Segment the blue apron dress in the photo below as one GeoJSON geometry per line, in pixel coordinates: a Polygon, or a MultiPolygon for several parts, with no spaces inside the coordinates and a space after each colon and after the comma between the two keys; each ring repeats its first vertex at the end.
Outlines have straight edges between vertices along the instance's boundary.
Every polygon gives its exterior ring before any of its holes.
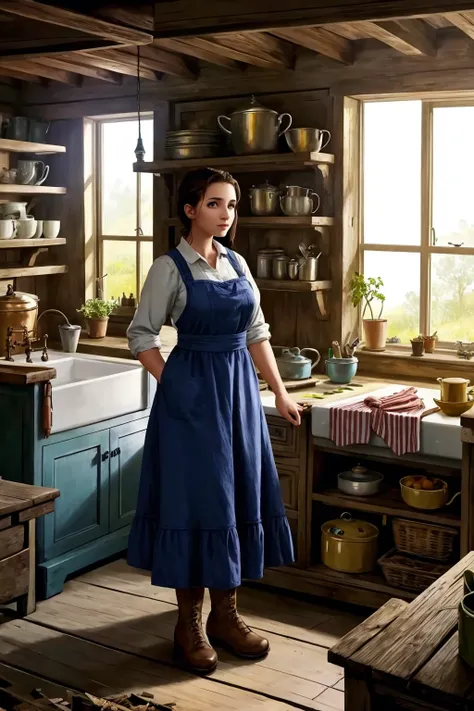
{"type": "Polygon", "coordinates": [[[137,507],[129,539],[128,562],[131,566],[151,570],[151,584],[174,588],[204,587],[227,590],[239,586],[242,578],[262,578],[264,567],[288,564],[293,561],[292,539],[282,500],[279,482],[262,405],[256,372],[246,344],[247,331],[254,308],[254,293],[233,252],[229,249],[226,255],[239,277],[223,282],[194,279],[186,260],[175,248],[169,254],[176,264],[187,289],[187,304],[177,323],[178,341],[164,368],[151,411],[145,442],[137,507]]]}

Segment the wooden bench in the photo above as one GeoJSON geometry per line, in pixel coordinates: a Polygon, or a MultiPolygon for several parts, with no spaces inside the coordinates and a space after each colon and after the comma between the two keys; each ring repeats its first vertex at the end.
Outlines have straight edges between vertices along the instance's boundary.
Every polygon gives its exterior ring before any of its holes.
{"type": "Polygon", "coordinates": [[[17,601],[19,613],[23,615],[33,613],[36,607],[35,580],[36,519],[54,510],[54,500],[60,493],[58,489],[42,487],[0,480],[0,604],[6,604],[17,601]]]}
{"type": "Polygon", "coordinates": [[[413,601],[409,603],[393,598],[366,620],[339,641],[328,653],[329,661],[345,668],[345,711],[374,711],[382,708],[387,711],[410,710],[450,711],[451,709],[474,710],[474,670],[463,663],[458,654],[458,606],[463,593],[463,572],[468,568],[474,569],[474,552],[471,552],[413,601]]]}

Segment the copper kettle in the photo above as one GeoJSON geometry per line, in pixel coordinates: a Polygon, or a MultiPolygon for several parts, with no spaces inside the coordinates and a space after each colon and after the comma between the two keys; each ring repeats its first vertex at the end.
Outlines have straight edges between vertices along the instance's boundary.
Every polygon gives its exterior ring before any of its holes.
{"type": "MultiPolygon", "coordinates": [[[[0,296],[0,356],[6,356],[7,331],[9,327],[22,330],[25,326],[29,333],[35,334],[38,312],[38,298],[34,295],[21,292],[15,292],[12,285],[9,284],[5,295],[0,296]]],[[[21,333],[16,334],[16,340],[21,341],[22,337],[21,333]]]]}

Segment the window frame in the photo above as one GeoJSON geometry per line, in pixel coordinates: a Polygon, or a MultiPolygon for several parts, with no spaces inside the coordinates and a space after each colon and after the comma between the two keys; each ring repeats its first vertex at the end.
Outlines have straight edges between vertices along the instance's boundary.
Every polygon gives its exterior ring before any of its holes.
{"type": "MultiPolygon", "coordinates": [[[[137,114],[121,114],[115,115],[95,117],[91,118],[93,125],[95,188],[94,230],[95,234],[96,284],[104,275],[104,244],[108,241],[121,241],[135,243],[135,257],[136,261],[135,288],[134,294],[138,302],[141,294],[141,267],[142,247],[143,243],[153,243],[153,234],[149,235],[143,234],[142,226],[141,203],[140,199],[142,183],[142,173],[136,172],[136,217],[135,236],[127,235],[104,235],[102,231],[103,224],[102,203],[102,183],[104,159],[104,152],[103,131],[106,124],[130,121],[137,121],[137,114]]],[[[154,120],[153,111],[141,114],[141,121],[154,120]]],[[[130,156],[130,164],[133,164],[133,156],[130,156]]],[[[118,293],[115,298],[120,297],[118,293]]]]}
{"type": "MultiPolygon", "coordinates": [[[[474,256],[474,247],[462,247],[436,246],[433,240],[434,233],[433,226],[433,118],[435,108],[464,107],[474,107],[474,98],[458,99],[451,98],[439,99],[408,95],[402,97],[398,96],[364,97],[362,101],[360,147],[361,145],[361,167],[364,160],[364,126],[365,106],[370,103],[386,101],[420,101],[422,105],[421,124],[421,179],[420,184],[421,196],[420,245],[397,245],[370,243],[364,242],[364,172],[361,168],[360,187],[360,232],[359,236],[360,258],[360,267],[363,274],[364,264],[364,254],[371,251],[380,252],[414,253],[420,255],[420,315],[419,332],[425,334],[431,333],[431,260],[433,255],[457,255],[474,256]]],[[[438,340],[439,348],[454,350],[454,341],[438,340]]],[[[405,348],[408,344],[402,344],[405,348]]]]}

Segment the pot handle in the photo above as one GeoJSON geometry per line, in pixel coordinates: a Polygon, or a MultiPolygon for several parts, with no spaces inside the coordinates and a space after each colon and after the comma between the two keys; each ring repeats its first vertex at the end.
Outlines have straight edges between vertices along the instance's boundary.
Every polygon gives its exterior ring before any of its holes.
{"type": "Polygon", "coordinates": [[[439,377],[435,380],[437,380],[437,382],[441,384],[441,383],[443,380],[443,378],[439,377]]]}
{"type": "Polygon", "coordinates": [[[225,115],[219,115],[217,119],[217,122],[220,128],[226,133],[230,135],[232,134],[231,130],[224,126],[222,122],[224,119],[230,122],[231,121],[230,117],[229,117],[225,115]]]}
{"type": "Polygon", "coordinates": [[[316,358],[312,363],[311,372],[314,372],[313,371],[319,363],[321,359],[321,357],[320,353],[316,349],[310,348],[304,348],[299,352],[303,355],[306,352],[310,352],[316,354],[316,358]]]}
{"type": "Polygon", "coordinates": [[[461,495],[461,492],[457,492],[450,500],[451,501],[446,502],[445,506],[448,506],[452,504],[457,497],[461,495]]]}
{"type": "Polygon", "coordinates": [[[281,124],[284,117],[288,117],[288,124],[283,130],[279,130],[279,131],[278,135],[281,136],[287,132],[290,128],[293,120],[291,114],[287,113],[284,113],[278,116],[278,128],[281,129],[281,124]]]}
{"type": "Polygon", "coordinates": [[[320,196],[317,193],[313,192],[309,195],[316,197],[314,198],[317,198],[317,203],[316,207],[313,208],[312,213],[313,214],[314,214],[319,210],[321,202],[320,196]]]}
{"type": "Polygon", "coordinates": [[[320,135],[327,134],[327,139],[323,142],[321,146],[320,151],[327,146],[331,139],[331,135],[330,131],[324,129],[320,131],[320,135]]]}

